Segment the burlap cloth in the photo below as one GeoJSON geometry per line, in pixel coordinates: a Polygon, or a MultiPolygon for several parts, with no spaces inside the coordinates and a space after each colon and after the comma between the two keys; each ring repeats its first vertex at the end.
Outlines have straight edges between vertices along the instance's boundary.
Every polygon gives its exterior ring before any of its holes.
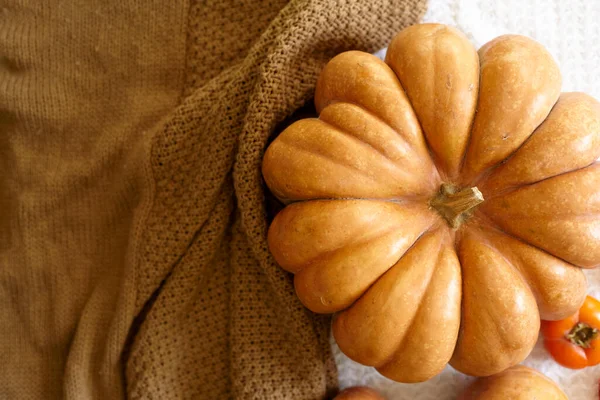
{"type": "Polygon", "coordinates": [[[330,0],[281,1],[157,0],[0,0],[0,399],[131,399],[322,398],[336,386],[335,368],[329,350],[328,318],[313,316],[295,298],[291,278],[274,264],[265,243],[266,223],[260,164],[266,141],[277,125],[311,97],[320,68],[335,54],[348,49],[375,50],[385,45],[394,33],[418,19],[426,7],[421,0],[376,1],[330,0]]]}

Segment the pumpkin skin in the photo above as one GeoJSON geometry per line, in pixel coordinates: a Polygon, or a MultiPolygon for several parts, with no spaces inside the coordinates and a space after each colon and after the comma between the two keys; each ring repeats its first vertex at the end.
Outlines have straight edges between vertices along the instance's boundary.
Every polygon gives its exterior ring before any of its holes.
{"type": "Polygon", "coordinates": [[[294,274],[294,285],[300,301],[315,313],[335,313],[332,330],[340,349],[353,360],[375,368],[386,377],[402,382],[422,382],[438,374],[448,363],[466,375],[491,376],[523,361],[537,341],[540,319],[558,320],[574,313],[586,298],[586,279],[581,269],[600,265],[600,165],[594,164],[600,156],[600,103],[583,93],[560,93],[561,79],[557,64],[543,47],[529,38],[512,35],[498,37],[476,52],[464,35],[452,28],[437,24],[420,24],[405,29],[390,42],[385,62],[367,53],[352,51],[335,56],[324,68],[316,85],[315,104],[320,117],[303,119],[286,128],[267,148],[261,169],[270,191],[287,205],[273,220],[268,233],[269,248],[279,266],[294,274]]]}
{"type": "Polygon", "coordinates": [[[499,374],[478,379],[465,390],[457,400],[504,400],[508,399],[521,400],[568,400],[568,398],[557,384],[536,370],[520,365],[511,368],[499,374]]]}
{"type": "Polygon", "coordinates": [[[370,388],[366,387],[357,386],[357,387],[348,388],[339,393],[333,400],[385,400],[379,393],[374,390],[370,388]]]}

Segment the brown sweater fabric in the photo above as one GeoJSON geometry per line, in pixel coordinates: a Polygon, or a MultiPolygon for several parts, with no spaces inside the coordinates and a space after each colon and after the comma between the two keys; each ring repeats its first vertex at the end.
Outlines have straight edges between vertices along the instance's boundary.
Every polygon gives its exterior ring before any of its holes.
{"type": "Polygon", "coordinates": [[[370,51],[383,47],[395,32],[419,19],[425,7],[424,0],[371,1],[351,0],[201,0],[143,1],[121,0],[0,0],[0,399],[322,399],[336,387],[336,374],[329,348],[329,319],[308,313],[295,296],[291,277],[276,266],[267,249],[265,207],[260,165],[265,144],[277,125],[311,98],[320,68],[335,54],[352,48],[370,51]]]}

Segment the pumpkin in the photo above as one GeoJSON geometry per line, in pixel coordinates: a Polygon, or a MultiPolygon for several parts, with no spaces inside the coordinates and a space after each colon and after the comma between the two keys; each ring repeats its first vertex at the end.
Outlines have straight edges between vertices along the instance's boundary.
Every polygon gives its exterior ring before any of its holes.
{"type": "Polygon", "coordinates": [[[524,36],[508,35],[494,39],[476,52],[464,35],[452,28],[437,24],[421,24],[403,30],[390,42],[385,61],[365,52],[351,51],[336,55],[323,69],[316,85],[315,104],[319,117],[302,119],[287,127],[266,149],[261,170],[269,190],[287,206],[274,219],[268,231],[268,245],[277,264],[294,275],[294,288],[301,302],[315,313],[335,313],[332,330],[340,349],[353,360],[375,368],[386,377],[402,382],[420,382],[435,376],[449,363],[463,373],[479,376],[493,375],[521,362],[529,354],[536,341],[541,319],[562,319],[578,310],[586,295],[586,280],[581,268],[593,268],[600,262],[600,166],[594,162],[600,155],[600,103],[583,93],[561,93],[561,75],[553,58],[540,44],[524,36]]]}
{"type": "Polygon", "coordinates": [[[480,378],[476,379],[461,395],[458,400],[504,400],[508,399],[515,400],[568,400],[568,398],[557,384],[536,370],[520,365],[511,368],[499,374],[488,377],[480,378]]]}
{"type": "Polygon", "coordinates": [[[361,386],[354,387],[348,388],[339,393],[333,400],[385,400],[379,393],[372,389],[367,387],[361,386]]]}

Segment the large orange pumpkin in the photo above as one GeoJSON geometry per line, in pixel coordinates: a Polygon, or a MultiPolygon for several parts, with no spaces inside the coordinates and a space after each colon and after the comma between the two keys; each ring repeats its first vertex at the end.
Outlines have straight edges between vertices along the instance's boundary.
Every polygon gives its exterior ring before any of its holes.
{"type": "Polygon", "coordinates": [[[463,373],[480,376],[492,375],[521,362],[535,345],[541,318],[561,319],[575,312],[585,299],[586,283],[582,269],[600,264],[600,165],[594,163],[600,155],[600,103],[583,93],[560,93],[561,76],[553,58],[540,44],[523,36],[502,36],[486,44],[477,53],[462,33],[442,25],[423,23],[400,32],[390,44],[385,62],[367,53],[352,51],[335,56],[324,68],[317,83],[315,102],[320,118],[299,120],[283,131],[268,148],[263,159],[263,176],[271,192],[287,205],[274,219],[267,239],[275,260],[286,270],[294,273],[296,293],[309,310],[319,313],[337,313],[332,327],[335,338],[344,354],[399,382],[425,381],[440,372],[448,362],[463,373]]]}

